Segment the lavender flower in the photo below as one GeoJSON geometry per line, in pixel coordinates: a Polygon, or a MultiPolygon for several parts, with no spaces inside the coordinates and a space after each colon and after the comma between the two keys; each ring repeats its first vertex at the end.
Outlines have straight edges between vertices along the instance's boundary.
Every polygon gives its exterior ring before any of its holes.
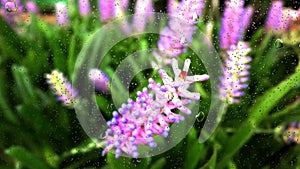
{"type": "Polygon", "coordinates": [[[114,0],[99,0],[99,10],[101,15],[100,17],[102,21],[107,21],[113,18],[115,18],[115,11],[114,0]]]}
{"type": "Polygon", "coordinates": [[[270,9],[268,15],[266,23],[266,28],[270,30],[279,30],[280,26],[281,19],[282,15],[283,7],[283,2],[281,1],[274,1],[272,4],[270,9]]]}
{"type": "Polygon", "coordinates": [[[63,102],[63,104],[67,106],[72,107],[74,102],[76,102],[77,92],[75,89],[73,89],[69,81],[64,77],[62,73],[56,70],[54,70],[50,73],[52,74],[46,74],[47,82],[55,92],[55,93],[58,97],[57,99],[63,102]]]}
{"type": "Polygon", "coordinates": [[[5,5],[5,10],[8,12],[17,12],[18,10],[18,8],[16,2],[12,1],[8,1],[4,3],[5,5]]]}
{"type": "Polygon", "coordinates": [[[63,2],[58,2],[55,4],[56,14],[56,19],[59,25],[64,26],[69,24],[69,18],[67,4],[63,2]]]}
{"type": "Polygon", "coordinates": [[[26,2],[26,8],[29,13],[33,13],[38,14],[39,13],[39,9],[35,2],[31,1],[27,1],[29,2],[26,2]]]}
{"type": "Polygon", "coordinates": [[[15,1],[11,0],[1,0],[2,8],[1,10],[0,8],[0,14],[7,22],[8,23],[9,23],[12,28],[16,27],[16,21],[15,23],[16,17],[16,15],[19,10],[18,8],[18,4],[15,1]]]}
{"type": "MultiPolygon", "coordinates": [[[[194,24],[198,22],[198,19],[201,14],[204,7],[204,0],[185,0],[178,3],[177,8],[170,7],[172,11],[169,15],[173,15],[170,20],[167,27],[162,30],[160,38],[158,42],[158,48],[160,53],[153,54],[160,57],[156,57],[159,65],[165,63],[170,63],[170,61],[164,61],[167,60],[171,60],[167,57],[178,57],[181,53],[185,52],[185,47],[190,43],[192,39],[192,35],[195,28],[194,24]]],[[[154,67],[158,67],[155,64],[154,67]]]]}
{"type": "Polygon", "coordinates": [[[78,0],[79,10],[81,16],[85,16],[89,14],[90,12],[90,4],[89,0],[78,0]]]}
{"type": "Polygon", "coordinates": [[[291,123],[289,127],[283,132],[283,139],[286,143],[290,144],[293,143],[300,144],[300,123],[292,122],[294,123],[291,123]]]}
{"type": "Polygon", "coordinates": [[[101,15],[100,18],[101,20],[106,22],[114,18],[119,17],[123,15],[125,10],[128,6],[128,0],[99,0],[99,10],[101,15]]]}
{"type": "Polygon", "coordinates": [[[224,74],[220,79],[221,83],[222,83],[219,87],[220,95],[220,99],[224,100],[230,104],[239,102],[238,98],[244,95],[243,89],[247,88],[248,86],[246,83],[248,80],[250,65],[248,65],[251,60],[251,58],[246,56],[251,50],[245,42],[238,42],[237,46],[232,45],[230,49],[227,51],[228,57],[226,60],[225,58],[223,70],[224,74]]]}
{"type": "Polygon", "coordinates": [[[188,68],[189,70],[190,60],[186,60],[184,66],[183,70],[180,70],[176,59],[172,59],[172,65],[175,76],[173,80],[164,70],[160,70],[159,73],[163,81],[163,85],[156,83],[153,79],[149,79],[148,89],[144,88],[141,92],[138,92],[136,101],[129,99],[126,105],[125,103],[118,111],[114,111],[112,120],[108,122],[109,129],[106,132],[106,147],[102,153],[105,154],[112,149],[116,149],[116,158],[120,157],[123,152],[130,155],[135,158],[139,157],[138,149],[138,145],[147,145],[151,147],[156,147],[157,145],[153,138],[154,134],[166,137],[168,136],[170,130],[169,125],[171,123],[178,123],[184,120],[184,118],[181,114],[177,114],[173,112],[176,108],[185,114],[191,114],[191,111],[185,106],[190,104],[191,100],[200,100],[200,93],[193,93],[187,90],[190,84],[197,81],[204,81],[208,79],[208,75],[203,75],[187,76],[188,68]]]}
{"type": "Polygon", "coordinates": [[[3,8],[4,6],[7,12],[17,12],[17,11],[21,13],[23,12],[23,7],[20,0],[1,0],[3,8]]]}
{"type": "Polygon", "coordinates": [[[245,29],[249,26],[251,17],[254,10],[250,7],[246,9],[243,8],[244,4],[244,0],[229,0],[231,1],[226,1],[226,7],[223,15],[221,27],[220,32],[220,47],[223,49],[229,49],[231,45],[237,45],[238,41],[242,40],[242,36],[245,31],[245,29]]]}
{"type": "Polygon", "coordinates": [[[98,91],[102,92],[107,93],[110,91],[109,86],[109,82],[110,80],[108,76],[102,71],[98,69],[91,69],[89,72],[89,78],[94,85],[95,85],[95,89],[98,91]]]}
{"type": "Polygon", "coordinates": [[[168,3],[167,10],[170,16],[171,15],[175,15],[175,13],[173,12],[175,12],[177,8],[179,3],[178,2],[177,0],[169,0],[168,3]]]}
{"type": "Polygon", "coordinates": [[[115,0],[115,17],[123,17],[124,14],[126,9],[127,9],[129,4],[128,0],[115,0]]]}
{"type": "Polygon", "coordinates": [[[154,12],[152,1],[153,0],[139,0],[136,2],[135,9],[135,14],[133,20],[133,24],[136,29],[138,32],[142,32],[144,30],[147,23],[147,21],[148,21],[154,17],[152,12],[154,12]]]}
{"type": "Polygon", "coordinates": [[[272,31],[275,33],[281,33],[289,30],[290,27],[293,21],[295,21],[299,19],[299,13],[298,11],[286,8],[285,10],[283,7],[283,2],[281,1],[274,1],[272,4],[270,9],[269,12],[266,23],[266,28],[268,31],[272,31]]]}

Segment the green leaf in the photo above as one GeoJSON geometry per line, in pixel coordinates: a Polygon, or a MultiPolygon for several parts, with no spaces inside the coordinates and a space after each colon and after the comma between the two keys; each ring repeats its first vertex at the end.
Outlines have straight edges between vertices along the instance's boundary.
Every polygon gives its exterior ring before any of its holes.
{"type": "Polygon", "coordinates": [[[21,164],[27,167],[27,168],[36,169],[51,169],[51,167],[43,160],[39,158],[39,157],[23,148],[18,146],[15,146],[10,148],[6,150],[5,149],[5,153],[9,155],[17,160],[21,162],[21,164]]]}
{"type": "Polygon", "coordinates": [[[26,49],[27,43],[22,39],[19,36],[4,19],[3,17],[0,17],[0,45],[1,43],[0,48],[4,55],[10,56],[16,59],[21,59],[21,56],[24,56],[26,49]]]}
{"type": "Polygon", "coordinates": [[[188,136],[187,141],[187,146],[186,155],[185,159],[184,168],[188,169],[192,169],[196,168],[198,163],[205,153],[203,152],[204,148],[204,144],[200,144],[198,141],[197,137],[197,133],[195,129],[193,128],[192,128],[188,136]]]}
{"type": "Polygon", "coordinates": [[[215,145],[213,150],[213,154],[212,155],[208,161],[205,165],[200,168],[202,169],[214,169],[216,168],[217,154],[219,147],[219,145],[215,145]]]}
{"type": "Polygon", "coordinates": [[[5,72],[4,71],[0,71],[0,87],[1,85],[0,92],[0,112],[3,113],[4,117],[9,121],[15,124],[18,120],[16,116],[10,107],[8,102],[6,94],[8,94],[5,91],[7,87],[6,88],[7,80],[5,76],[5,72]]]}
{"type": "Polygon", "coordinates": [[[164,169],[166,164],[167,163],[165,158],[161,158],[159,159],[152,164],[150,168],[151,169],[164,169]]]}
{"type": "Polygon", "coordinates": [[[33,87],[30,81],[30,79],[28,75],[27,69],[26,68],[22,66],[18,66],[14,65],[12,68],[13,75],[15,80],[18,92],[20,95],[24,103],[30,103],[31,101],[35,101],[35,95],[34,97],[33,87]]]}
{"type": "Polygon", "coordinates": [[[219,164],[218,163],[218,168],[223,168],[228,162],[233,155],[248,141],[254,133],[255,129],[260,123],[268,114],[277,103],[294,87],[299,83],[300,77],[300,64],[298,66],[295,73],[291,76],[276,86],[268,90],[257,102],[250,111],[250,114],[247,120],[240,126],[238,130],[227,142],[224,147],[223,153],[224,155],[219,164]]]}

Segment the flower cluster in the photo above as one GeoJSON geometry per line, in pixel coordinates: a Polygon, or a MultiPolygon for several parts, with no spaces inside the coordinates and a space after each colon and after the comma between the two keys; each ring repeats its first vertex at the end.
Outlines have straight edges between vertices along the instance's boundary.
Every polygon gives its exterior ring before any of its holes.
{"type": "Polygon", "coordinates": [[[220,98],[230,104],[234,103],[238,103],[239,101],[238,97],[240,97],[244,95],[243,89],[247,88],[248,86],[246,83],[248,80],[250,65],[248,65],[251,60],[251,57],[246,56],[251,50],[245,42],[237,42],[239,43],[235,46],[233,44],[229,50],[227,50],[227,57],[224,62],[223,71],[224,75],[220,78],[221,83],[222,83],[219,87],[220,94],[220,98]]]}
{"type": "Polygon", "coordinates": [[[52,74],[46,74],[47,82],[55,92],[55,94],[59,97],[57,98],[60,102],[61,101],[67,106],[72,107],[74,102],[76,101],[77,93],[78,92],[74,89],[73,88],[68,80],[64,77],[62,73],[56,70],[54,70],[50,73],[52,74]]]}
{"type": "Polygon", "coordinates": [[[26,6],[27,12],[32,13],[38,14],[39,13],[39,9],[35,2],[31,1],[27,1],[25,5],[26,6]]]}
{"type": "Polygon", "coordinates": [[[108,76],[102,71],[98,69],[91,69],[89,72],[89,77],[90,81],[94,84],[96,90],[103,93],[107,93],[111,90],[109,88],[110,84],[110,80],[108,76]]]}
{"type": "Polygon", "coordinates": [[[167,137],[170,130],[169,124],[174,123],[178,123],[184,120],[184,118],[181,114],[177,114],[173,111],[177,109],[185,114],[191,114],[191,110],[186,107],[193,100],[200,100],[200,94],[191,92],[187,90],[191,83],[198,81],[204,81],[208,79],[208,75],[203,75],[187,76],[188,68],[189,70],[190,60],[186,60],[184,66],[183,70],[179,70],[176,58],[172,60],[172,65],[175,76],[173,80],[162,68],[159,72],[164,84],[156,83],[153,79],[149,79],[149,83],[148,88],[144,88],[142,91],[137,93],[137,99],[134,101],[129,99],[127,103],[122,105],[122,106],[118,111],[114,111],[112,120],[107,123],[109,128],[106,132],[105,141],[106,139],[106,147],[103,151],[103,155],[112,149],[116,149],[116,158],[120,157],[123,152],[130,155],[135,158],[139,157],[138,145],[147,145],[151,147],[156,147],[157,144],[154,140],[153,136],[156,135],[167,137]]]}
{"type": "Polygon", "coordinates": [[[242,36],[244,33],[246,28],[249,26],[251,17],[253,12],[253,8],[252,7],[244,8],[244,0],[229,0],[231,1],[226,1],[226,6],[225,10],[223,14],[222,22],[220,32],[220,47],[225,50],[229,49],[231,45],[237,45],[238,41],[242,40],[242,36]]]}
{"type": "Polygon", "coordinates": [[[56,19],[58,24],[62,26],[68,25],[69,23],[69,17],[67,5],[65,2],[57,2],[55,5],[56,15],[56,19]]]}
{"type": "Polygon", "coordinates": [[[153,54],[159,57],[155,57],[159,65],[171,63],[171,61],[163,61],[166,60],[171,60],[166,57],[176,57],[185,51],[186,46],[191,42],[192,38],[193,32],[195,28],[194,24],[198,22],[198,18],[201,16],[202,10],[204,7],[204,0],[186,0],[179,2],[172,1],[169,8],[171,17],[168,26],[164,28],[161,32],[160,38],[158,42],[158,47],[160,54],[153,54]]]}
{"type": "Polygon", "coordinates": [[[135,14],[133,20],[133,24],[137,32],[142,32],[144,30],[147,23],[147,21],[148,21],[153,18],[153,14],[154,10],[152,2],[152,0],[138,0],[137,2],[136,0],[135,10],[135,14]]]}
{"type": "Polygon", "coordinates": [[[20,12],[19,8],[18,3],[12,0],[1,0],[1,4],[0,13],[1,17],[2,17],[13,27],[17,26],[16,25],[15,21],[16,19],[16,14],[20,12]]]}
{"type": "Polygon", "coordinates": [[[284,5],[282,1],[274,1],[271,6],[266,23],[266,29],[275,33],[281,33],[285,31],[289,30],[290,27],[293,21],[299,20],[300,14],[300,10],[294,10],[286,8],[284,10],[283,5],[284,5]]]}
{"type": "Polygon", "coordinates": [[[290,144],[293,143],[300,144],[300,123],[292,122],[294,123],[291,123],[289,127],[286,129],[285,130],[283,134],[283,139],[286,143],[290,144]]]}
{"type": "Polygon", "coordinates": [[[2,4],[2,6],[4,6],[6,10],[6,11],[11,12],[18,11],[23,12],[24,8],[23,10],[23,5],[22,5],[20,0],[1,0],[2,4]]]}
{"type": "Polygon", "coordinates": [[[89,14],[90,12],[90,4],[89,0],[78,0],[79,10],[81,16],[85,16],[89,14]]]}
{"type": "Polygon", "coordinates": [[[100,18],[102,21],[108,21],[114,18],[119,17],[123,15],[125,10],[128,6],[129,5],[128,0],[99,0],[99,4],[100,18]]]}

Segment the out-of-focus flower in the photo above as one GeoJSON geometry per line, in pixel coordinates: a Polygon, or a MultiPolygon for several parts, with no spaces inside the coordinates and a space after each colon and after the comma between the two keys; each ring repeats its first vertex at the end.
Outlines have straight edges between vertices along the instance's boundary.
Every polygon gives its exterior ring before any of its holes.
{"type": "Polygon", "coordinates": [[[148,89],[144,88],[141,92],[138,92],[136,101],[129,99],[127,104],[123,104],[121,108],[117,111],[114,111],[112,120],[108,122],[109,129],[106,132],[106,147],[102,153],[105,154],[112,149],[116,149],[116,158],[120,157],[123,152],[130,155],[135,158],[139,157],[138,145],[147,145],[151,147],[156,147],[157,145],[153,137],[155,135],[160,135],[164,137],[168,136],[170,130],[169,125],[171,123],[178,123],[184,120],[184,117],[180,114],[173,113],[176,108],[185,114],[191,114],[191,111],[185,106],[190,104],[192,100],[200,100],[200,94],[191,92],[187,90],[191,83],[198,81],[204,81],[208,79],[208,75],[203,75],[187,76],[188,68],[189,70],[190,60],[186,60],[184,66],[183,70],[179,70],[176,58],[172,60],[172,65],[175,76],[173,80],[162,68],[159,72],[164,84],[163,85],[156,83],[153,79],[149,79],[148,89]]]}
{"type": "Polygon", "coordinates": [[[124,15],[125,11],[129,5],[128,0],[99,0],[99,4],[100,18],[101,20],[106,22],[117,17],[120,17],[124,15]]]}
{"type": "Polygon", "coordinates": [[[156,53],[157,57],[156,57],[158,64],[155,65],[153,64],[154,67],[160,67],[160,65],[166,63],[170,63],[170,61],[164,61],[166,60],[170,60],[170,58],[178,56],[185,51],[186,46],[192,41],[192,36],[195,29],[194,24],[198,22],[204,7],[204,0],[184,0],[179,3],[174,7],[171,8],[172,12],[170,13],[171,17],[167,27],[162,30],[160,38],[158,42],[158,48],[160,53],[156,53]]]}
{"type": "Polygon", "coordinates": [[[179,3],[178,2],[177,0],[169,0],[168,3],[167,10],[169,15],[174,15],[174,11],[175,12],[177,8],[179,3]]]}
{"type": "Polygon", "coordinates": [[[230,104],[234,103],[238,103],[240,101],[239,98],[240,97],[244,95],[243,89],[247,88],[249,86],[245,83],[248,81],[249,77],[248,78],[250,66],[249,63],[252,59],[247,55],[251,50],[245,42],[238,42],[238,43],[235,47],[233,44],[229,50],[227,50],[227,57],[224,62],[223,72],[224,74],[221,78],[220,76],[221,85],[219,86],[220,98],[230,104]]]}
{"type": "Polygon", "coordinates": [[[81,16],[85,16],[89,14],[90,12],[90,4],[89,0],[78,0],[79,10],[81,16]]]}
{"type": "Polygon", "coordinates": [[[55,93],[58,97],[57,99],[60,101],[62,101],[64,105],[71,107],[73,107],[73,104],[76,102],[77,92],[71,85],[69,81],[64,77],[62,73],[56,70],[54,70],[50,73],[52,74],[46,74],[47,82],[55,92],[55,93]]]}
{"type": "Polygon", "coordinates": [[[135,5],[135,14],[133,18],[133,24],[137,32],[142,32],[144,30],[147,23],[148,22],[152,19],[153,19],[154,15],[154,11],[153,7],[152,0],[138,0],[135,5]]]}
{"type": "Polygon", "coordinates": [[[293,124],[292,122],[288,128],[284,130],[283,135],[283,139],[286,143],[290,144],[293,143],[300,144],[300,123],[293,122],[293,124]]]}
{"type": "Polygon", "coordinates": [[[1,6],[2,8],[0,10],[0,14],[7,22],[12,28],[16,27],[16,18],[19,12],[20,12],[19,10],[16,2],[12,0],[1,0],[1,6]]]}
{"type": "Polygon", "coordinates": [[[58,2],[55,4],[56,14],[56,19],[58,24],[62,26],[68,25],[69,23],[69,17],[67,4],[64,2],[58,2]]]}
{"type": "Polygon", "coordinates": [[[222,22],[220,32],[220,47],[223,49],[229,49],[231,45],[237,45],[238,41],[242,40],[242,36],[249,25],[253,11],[253,7],[244,8],[244,0],[229,0],[231,1],[226,1],[226,6],[225,10],[223,14],[222,22]]]}
{"type": "Polygon", "coordinates": [[[271,4],[271,8],[270,8],[266,22],[266,28],[270,30],[279,30],[280,28],[280,24],[282,15],[283,7],[283,2],[281,1],[275,1],[271,4]]]}
{"type": "Polygon", "coordinates": [[[4,7],[5,5],[5,10],[8,12],[17,12],[18,10],[18,8],[16,2],[12,1],[9,1],[5,2],[5,3],[4,7]]]}
{"type": "Polygon", "coordinates": [[[23,11],[23,7],[20,0],[1,0],[3,8],[4,6],[7,12],[15,12],[19,11],[17,12],[22,13],[23,11]]]}
{"type": "Polygon", "coordinates": [[[89,72],[89,78],[94,85],[96,90],[100,92],[106,93],[110,92],[109,85],[110,80],[108,76],[102,71],[98,69],[91,69],[89,72]]]}
{"type": "Polygon", "coordinates": [[[32,13],[38,14],[39,13],[39,9],[35,2],[31,1],[27,1],[29,2],[26,2],[26,6],[27,12],[32,13]]]}
{"type": "Polygon", "coordinates": [[[115,0],[115,6],[116,8],[115,13],[115,17],[123,17],[125,13],[126,9],[127,10],[129,3],[129,1],[127,0],[115,0]]]}
{"type": "Polygon", "coordinates": [[[298,21],[300,16],[299,11],[283,7],[283,2],[281,1],[274,1],[272,4],[270,9],[268,15],[266,22],[266,29],[275,33],[278,34],[286,32],[289,32],[293,22],[294,22],[298,21]]]}

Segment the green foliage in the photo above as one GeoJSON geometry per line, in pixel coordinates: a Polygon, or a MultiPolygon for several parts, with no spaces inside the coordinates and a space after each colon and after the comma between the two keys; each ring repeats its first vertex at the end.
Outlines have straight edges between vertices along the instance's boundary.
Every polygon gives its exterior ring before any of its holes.
{"type": "MultiPolygon", "coordinates": [[[[54,93],[46,83],[45,74],[55,69],[61,71],[69,80],[73,82],[75,64],[83,46],[87,41],[103,24],[98,18],[97,3],[93,0],[93,13],[86,17],[80,17],[77,11],[70,15],[71,22],[69,26],[63,27],[49,23],[35,15],[31,15],[29,24],[22,23],[12,27],[0,16],[0,26],[0,143],[0,168],[25,168],[40,169],[63,168],[93,168],[114,169],[133,168],[142,169],[183,168],[187,169],[240,168],[300,168],[300,145],[286,144],[282,138],[283,123],[288,124],[294,121],[300,121],[300,89],[299,46],[292,46],[286,43],[277,35],[267,33],[261,26],[248,37],[252,50],[251,54],[252,60],[249,87],[240,104],[229,105],[223,119],[207,142],[200,144],[198,138],[207,116],[206,112],[211,104],[210,87],[209,82],[196,84],[194,89],[201,93],[200,108],[198,112],[199,117],[185,138],[173,148],[157,156],[138,159],[123,157],[116,159],[114,154],[101,155],[104,146],[104,142],[96,144],[85,134],[73,110],[65,107],[58,101],[54,93]]],[[[115,78],[116,84],[113,89],[121,96],[117,99],[123,100],[122,94],[127,91],[118,77],[114,77],[116,70],[120,62],[136,51],[156,47],[159,36],[150,33],[131,37],[117,43],[104,57],[99,67],[111,77],[115,78]]],[[[159,80],[157,71],[147,70],[136,74],[129,86],[131,98],[135,98],[137,92],[147,85],[150,77],[159,80]]],[[[103,115],[108,121],[112,116],[112,111],[118,108],[113,105],[111,95],[96,93],[95,99],[103,115]]],[[[220,13],[213,14],[208,7],[205,12],[214,19],[211,39],[218,52],[220,21],[220,13]]],[[[206,73],[206,69],[201,61],[194,58],[194,53],[189,50],[180,58],[192,58],[191,69],[194,74],[206,73]]],[[[149,57],[146,52],[140,52],[138,59],[127,60],[132,64],[132,69],[137,71],[142,62],[149,57]]],[[[36,1],[45,12],[52,11],[55,0],[36,1]]],[[[206,21],[213,22],[208,18],[203,18],[201,23],[197,24],[197,29],[202,31],[206,30],[206,21]]],[[[70,8],[77,8],[77,3],[69,3],[70,8]]],[[[98,55],[95,49],[93,55],[98,55]]],[[[200,45],[205,42],[196,42],[200,45]]]]}

